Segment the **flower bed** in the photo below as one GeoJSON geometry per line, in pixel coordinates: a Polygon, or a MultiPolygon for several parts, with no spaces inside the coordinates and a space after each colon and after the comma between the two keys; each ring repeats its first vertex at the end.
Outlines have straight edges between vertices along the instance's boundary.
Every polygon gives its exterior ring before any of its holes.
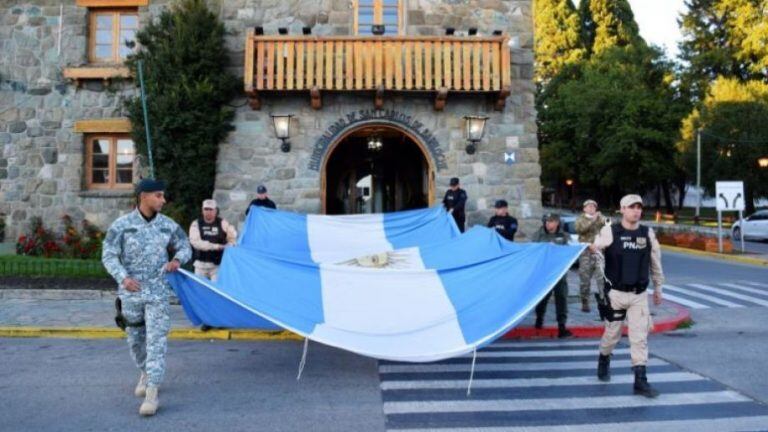
{"type": "MultiPolygon", "coordinates": [[[[719,252],[717,235],[701,232],[675,230],[675,232],[669,232],[660,226],[653,229],[657,232],[657,237],[660,243],[666,245],[686,248],[711,252],[719,252]]],[[[723,253],[733,253],[733,244],[730,238],[722,237],[723,253]]]]}

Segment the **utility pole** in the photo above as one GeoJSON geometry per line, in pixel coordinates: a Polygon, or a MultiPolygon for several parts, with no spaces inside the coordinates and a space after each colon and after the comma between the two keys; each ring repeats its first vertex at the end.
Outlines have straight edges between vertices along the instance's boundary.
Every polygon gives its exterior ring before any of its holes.
{"type": "Polygon", "coordinates": [[[700,127],[697,131],[697,163],[696,176],[697,198],[697,202],[695,210],[695,215],[698,220],[700,213],[700,209],[702,201],[701,178],[701,131],[700,127]]]}

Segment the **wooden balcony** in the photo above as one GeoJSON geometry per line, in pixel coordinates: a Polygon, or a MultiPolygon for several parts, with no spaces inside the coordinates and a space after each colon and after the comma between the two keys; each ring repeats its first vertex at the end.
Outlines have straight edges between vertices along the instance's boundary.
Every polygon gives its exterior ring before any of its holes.
{"type": "Polygon", "coordinates": [[[321,94],[328,91],[343,92],[374,92],[374,105],[378,108],[383,106],[385,92],[431,92],[435,94],[435,110],[442,110],[449,92],[495,94],[496,109],[502,110],[511,87],[510,56],[506,37],[415,37],[411,36],[379,37],[344,36],[338,37],[298,36],[255,36],[252,30],[248,33],[245,51],[244,84],[253,109],[260,109],[260,93],[265,92],[310,92],[312,108],[321,109],[321,94]]]}

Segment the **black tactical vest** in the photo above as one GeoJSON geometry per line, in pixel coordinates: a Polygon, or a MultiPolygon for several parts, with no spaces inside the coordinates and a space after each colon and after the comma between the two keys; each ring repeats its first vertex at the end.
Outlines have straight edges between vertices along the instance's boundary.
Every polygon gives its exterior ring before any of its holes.
{"type": "Polygon", "coordinates": [[[641,293],[646,289],[649,283],[651,244],[648,227],[641,225],[635,230],[627,230],[620,223],[611,226],[613,237],[613,242],[605,251],[605,276],[610,282],[610,289],[616,289],[622,291],[641,293]]]}
{"type": "MultiPolygon", "coordinates": [[[[227,244],[227,235],[222,226],[222,220],[218,217],[211,223],[206,223],[203,218],[199,218],[197,222],[200,234],[202,240],[217,244],[227,244]]],[[[219,265],[221,262],[223,254],[223,250],[215,251],[202,251],[195,249],[194,252],[194,259],[203,262],[212,263],[219,265]]]]}

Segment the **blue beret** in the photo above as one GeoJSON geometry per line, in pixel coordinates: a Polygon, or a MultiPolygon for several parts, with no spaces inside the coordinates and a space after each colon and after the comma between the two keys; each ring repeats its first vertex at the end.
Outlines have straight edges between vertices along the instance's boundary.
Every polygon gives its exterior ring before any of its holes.
{"type": "Polygon", "coordinates": [[[140,180],[136,186],[135,190],[137,195],[143,192],[153,192],[164,191],[166,186],[164,181],[156,179],[145,178],[140,180]]]}

